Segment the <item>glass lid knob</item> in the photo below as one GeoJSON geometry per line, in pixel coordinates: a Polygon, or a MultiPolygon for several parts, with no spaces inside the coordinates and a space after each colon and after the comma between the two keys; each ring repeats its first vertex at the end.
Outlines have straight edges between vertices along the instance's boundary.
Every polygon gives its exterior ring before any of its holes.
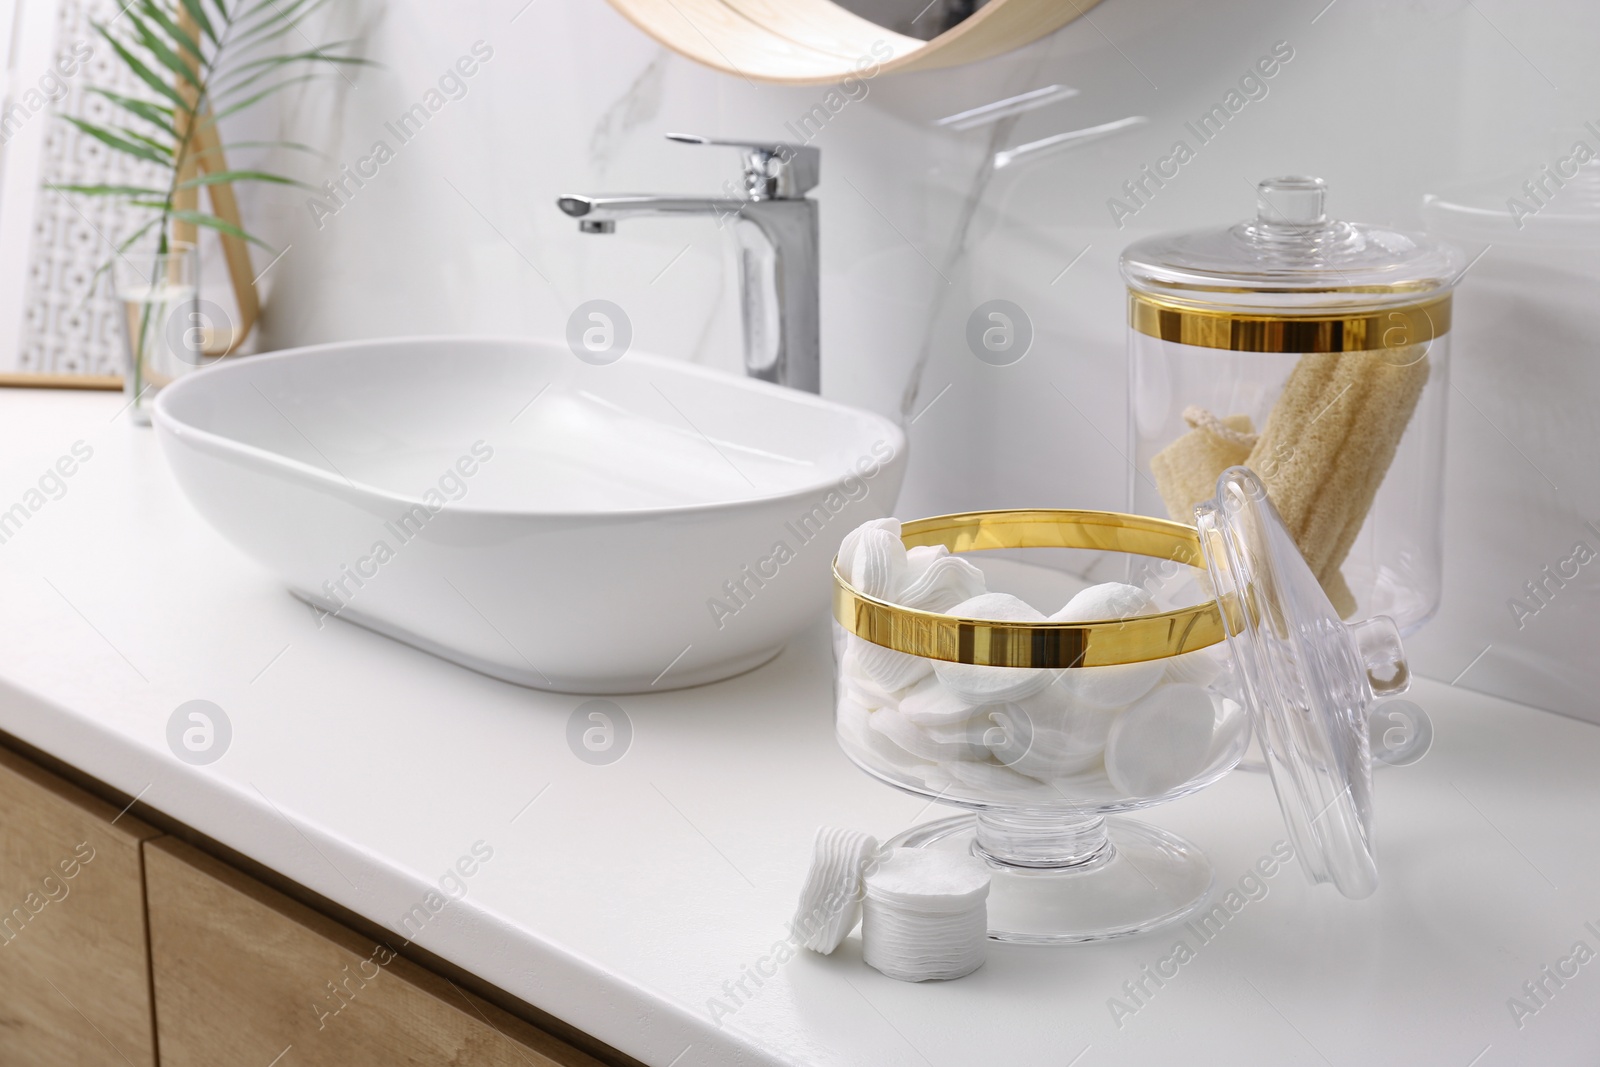
{"type": "Polygon", "coordinates": [[[1308,176],[1283,176],[1263,180],[1257,184],[1257,222],[1265,226],[1319,226],[1327,221],[1325,213],[1326,184],[1322,179],[1308,176]]]}
{"type": "Polygon", "coordinates": [[[1388,616],[1377,616],[1348,625],[1349,630],[1366,675],[1367,682],[1376,698],[1402,693],[1408,689],[1410,680],[1409,669],[1398,628],[1388,616]]]}

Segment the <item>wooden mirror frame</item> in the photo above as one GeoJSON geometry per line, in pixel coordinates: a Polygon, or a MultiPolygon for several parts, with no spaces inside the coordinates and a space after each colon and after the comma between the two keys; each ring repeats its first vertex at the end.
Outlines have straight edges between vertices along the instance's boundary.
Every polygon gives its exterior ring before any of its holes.
{"type": "Polygon", "coordinates": [[[1099,0],[991,0],[963,22],[927,42],[892,32],[850,12],[831,0],[608,0],[629,21],[663,45],[706,66],[755,81],[795,85],[828,84],[890,72],[928,70],[973,62],[1008,52],[1043,37],[1083,14],[1099,0]]]}

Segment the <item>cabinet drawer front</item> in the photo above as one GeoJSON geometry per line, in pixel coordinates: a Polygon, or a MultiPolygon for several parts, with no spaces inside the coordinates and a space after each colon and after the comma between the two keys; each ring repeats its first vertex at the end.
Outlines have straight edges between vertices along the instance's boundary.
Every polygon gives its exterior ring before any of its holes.
{"type": "Polygon", "coordinates": [[[9,752],[0,749],[0,1043],[0,1061],[9,1067],[155,1067],[140,842],[155,831],[9,752]]]}
{"type": "Polygon", "coordinates": [[[270,888],[174,839],[162,838],[146,847],[151,948],[162,1067],[214,1067],[238,1064],[291,1067],[322,1063],[331,1067],[479,1067],[601,1067],[594,1059],[469,994],[270,888]]]}

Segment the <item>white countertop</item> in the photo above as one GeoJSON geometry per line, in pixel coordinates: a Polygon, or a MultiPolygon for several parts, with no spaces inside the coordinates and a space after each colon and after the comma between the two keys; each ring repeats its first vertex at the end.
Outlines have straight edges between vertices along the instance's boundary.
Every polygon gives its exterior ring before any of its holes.
{"type": "MultiPolygon", "coordinates": [[[[1540,1006],[1522,988],[1585,944],[1600,952],[1600,728],[1424,680],[1410,694],[1434,716],[1434,750],[1414,767],[1380,770],[1377,791],[1382,886],[1372,899],[1351,903],[1287,866],[1208,943],[1178,931],[1073,948],[992,946],[983,969],[956,983],[899,984],[862,965],[856,938],[828,959],[802,952],[716,1024],[707,1005],[782,940],[817,824],[834,823],[886,836],[943,812],[875,783],[848,764],[832,742],[828,642],[822,621],[769,666],[699,690],[616,698],[633,723],[632,746],[618,763],[589,766],[567,747],[568,716],[585,698],[528,691],[475,674],[337,620],[323,623],[201,521],[175,489],[149,431],[128,424],[117,395],[0,390],[0,512],[12,506],[79,439],[94,455],[0,547],[0,727],[390,930],[477,841],[494,853],[415,940],[432,952],[649,1064],[1073,1065],[1202,1063],[1475,1065],[1596,1063],[1600,1056],[1600,958],[1584,963],[1540,1006]],[[173,709],[192,698],[218,703],[234,728],[227,754],[207,767],[179,762],[165,741],[173,709]],[[1195,956],[1118,1026],[1107,1002],[1185,935],[1195,956]],[[1513,1019],[1510,997],[1537,1009],[1513,1019]]],[[[1265,777],[1239,771],[1205,792],[1145,815],[1205,848],[1225,889],[1286,835],[1265,777]]]]}

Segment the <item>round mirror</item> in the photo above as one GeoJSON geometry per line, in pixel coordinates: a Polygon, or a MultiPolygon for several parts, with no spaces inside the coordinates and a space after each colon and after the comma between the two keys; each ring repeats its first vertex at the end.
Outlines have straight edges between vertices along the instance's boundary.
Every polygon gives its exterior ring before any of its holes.
{"type": "Polygon", "coordinates": [[[794,84],[828,84],[895,71],[932,69],[976,61],[1007,52],[1045,36],[1093,7],[1098,0],[811,0],[610,0],[611,4],[639,28],[668,47],[703,64],[750,80],[794,84]]]}

